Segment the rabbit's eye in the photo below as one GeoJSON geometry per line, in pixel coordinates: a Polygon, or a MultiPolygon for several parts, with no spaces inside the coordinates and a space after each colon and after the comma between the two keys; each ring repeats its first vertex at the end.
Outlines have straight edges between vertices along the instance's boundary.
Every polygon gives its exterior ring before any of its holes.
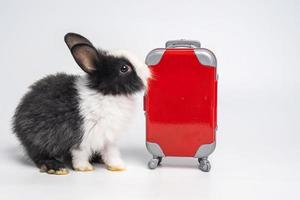
{"type": "Polygon", "coordinates": [[[127,65],[122,65],[120,68],[120,72],[123,74],[125,74],[131,71],[131,67],[127,65]]]}

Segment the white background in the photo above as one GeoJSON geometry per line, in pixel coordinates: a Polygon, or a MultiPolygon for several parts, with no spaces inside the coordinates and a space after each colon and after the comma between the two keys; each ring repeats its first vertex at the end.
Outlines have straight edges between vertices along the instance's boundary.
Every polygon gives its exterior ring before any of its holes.
{"type": "Polygon", "coordinates": [[[300,149],[299,145],[300,135],[299,56],[300,38],[300,2],[295,0],[277,1],[252,0],[248,1],[182,1],[142,0],[128,1],[24,1],[0,0],[0,58],[1,80],[0,87],[1,95],[0,102],[0,199],[119,199],[283,199],[299,199],[300,173],[300,149]],[[219,127],[217,138],[217,149],[211,157],[212,169],[210,173],[204,173],[197,169],[197,161],[193,159],[165,159],[162,167],[152,171],[147,169],[147,162],[150,156],[145,147],[144,115],[140,95],[138,111],[133,124],[120,140],[120,145],[128,170],[120,173],[109,172],[98,164],[94,172],[84,173],[71,172],[68,176],[52,176],[40,173],[24,155],[10,128],[11,117],[18,102],[32,82],[48,74],[59,72],[83,74],[73,60],[63,41],[64,34],[71,31],[80,33],[92,40],[96,46],[106,49],[125,49],[134,51],[142,60],[152,48],[163,47],[166,40],[184,38],[201,40],[202,46],[212,50],[218,58],[219,86],[219,127]]]}

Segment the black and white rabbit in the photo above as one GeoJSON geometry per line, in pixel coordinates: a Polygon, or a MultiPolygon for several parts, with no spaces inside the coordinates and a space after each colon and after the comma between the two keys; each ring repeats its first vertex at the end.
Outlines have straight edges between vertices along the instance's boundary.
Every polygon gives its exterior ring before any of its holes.
{"type": "Polygon", "coordinates": [[[31,86],[29,91],[22,99],[15,112],[13,120],[13,129],[29,156],[38,167],[51,174],[67,174],[66,163],[66,158],[71,158],[72,165],[75,170],[82,171],[89,171],[94,169],[90,162],[91,157],[95,154],[103,160],[109,170],[116,171],[123,170],[125,167],[116,144],[116,140],[122,132],[124,132],[129,120],[131,119],[134,107],[134,94],[139,91],[143,90],[147,85],[147,80],[150,76],[150,72],[147,66],[135,57],[127,52],[121,51],[109,52],[96,49],[91,42],[79,34],[73,33],[68,33],[65,37],[65,41],[78,65],[87,73],[83,76],[68,75],[62,73],[48,76],[38,81],[31,86]]]}

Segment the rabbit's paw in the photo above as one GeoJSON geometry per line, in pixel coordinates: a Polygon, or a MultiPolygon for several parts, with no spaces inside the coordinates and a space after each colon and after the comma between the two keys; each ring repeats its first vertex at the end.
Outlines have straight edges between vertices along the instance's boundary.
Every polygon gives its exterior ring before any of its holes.
{"type": "Polygon", "coordinates": [[[107,166],[107,169],[111,171],[124,171],[127,169],[125,167],[123,168],[124,167],[112,166],[107,166]]]}
{"type": "Polygon", "coordinates": [[[107,164],[107,169],[111,171],[125,171],[126,169],[125,164],[124,166],[123,162],[116,162],[118,163],[113,163],[107,164]]]}
{"type": "Polygon", "coordinates": [[[78,165],[74,165],[73,167],[75,170],[76,171],[84,172],[89,171],[93,171],[94,169],[94,167],[89,163],[85,163],[87,164],[78,165]]]}
{"type": "Polygon", "coordinates": [[[45,172],[49,174],[58,175],[67,175],[69,173],[68,169],[64,168],[49,168],[49,165],[48,167],[44,164],[40,166],[40,172],[45,172]]]}

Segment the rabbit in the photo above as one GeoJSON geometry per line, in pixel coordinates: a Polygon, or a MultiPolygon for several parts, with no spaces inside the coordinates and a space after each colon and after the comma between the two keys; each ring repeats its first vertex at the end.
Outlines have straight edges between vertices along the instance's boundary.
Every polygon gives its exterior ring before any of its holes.
{"type": "Polygon", "coordinates": [[[69,157],[73,169],[77,171],[90,171],[94,169],[90,161],[94,155],[98,158],[103,160],[108,170],[115,171],[125,170],[125,165],[120,155],[116,142],[121,133],[125,131],[135,108],[136,93],[147,89],[147,81],[151,74],[147,66],[131,53],[124,51],[106,51],[98,49],[86,38],[76,33],[67,33],[64,39],[75,61],[85,73],[84,75],[70,75],[62,73],[47,76],[39,80],[32,85],[17,107],[12,122],[12,128],[28,156],[43,173],[62,175],[69,173],[67,162],[69,157]]]}

